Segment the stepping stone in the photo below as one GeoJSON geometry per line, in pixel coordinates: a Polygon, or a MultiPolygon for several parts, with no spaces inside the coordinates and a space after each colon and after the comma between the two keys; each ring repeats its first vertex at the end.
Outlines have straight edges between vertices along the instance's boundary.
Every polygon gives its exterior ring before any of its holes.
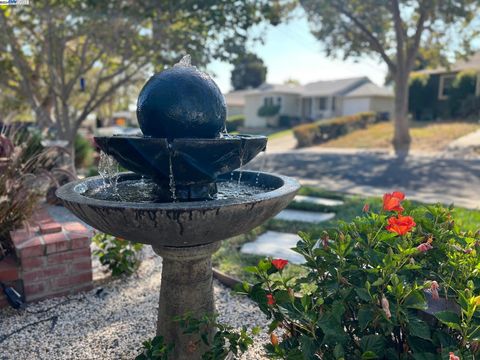
{"type": "Polygon", "coordinates": [[[285,259],[292,263],[299,264],[304,263],[304,258],[299,254],[291,250],[300,239],[298,235],[294,234],[271,231],[267,231],[259,236],[254,242],[245,243],[241,249],[242,253],[264,256],[271,256],[275,258],[280,258],[285,259]]]}
{"type": "Polygon", "coordinates": [[[333,219],[335,217],[335,213],[322,213],[309,211],[295,210],[287,209],[282,211],[273,218],[277,220],[292,221],[296,221],[310,223],[319,223],[333,219]]]}
{"type": "Polygon", "coordinates": [[[344,202],[340,200],[329,199],[310,196],[297,195],[296,197],[295,195],[294,201],[300,203],[309,203],[319,205],[328,206],[332,207],[339,206],[344,204],[344,202]]]}

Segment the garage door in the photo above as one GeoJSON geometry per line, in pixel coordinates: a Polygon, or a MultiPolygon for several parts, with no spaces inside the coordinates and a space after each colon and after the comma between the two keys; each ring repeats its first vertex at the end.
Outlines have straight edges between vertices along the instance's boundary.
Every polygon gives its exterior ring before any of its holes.
{"type": "Polygon", "coordinates": [[[368,98],[344,98],[343,101],[343,112],[342,110],[343,115],[350,115],[370,110],[370,99],[368,98]]]}

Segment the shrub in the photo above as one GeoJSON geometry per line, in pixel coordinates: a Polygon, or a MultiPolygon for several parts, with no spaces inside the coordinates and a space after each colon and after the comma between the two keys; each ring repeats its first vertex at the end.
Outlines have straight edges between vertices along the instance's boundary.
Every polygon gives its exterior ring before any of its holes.
{"type": "Polygon", "coordinates": [[[75,168],[86,168],[90,167],[93,163],[93,159],[94,149],[91,143],[84,137],[79,134],[75,136],[74,146],[75,156],[75,168]]]}
{"type": "Polygon", "coordinates": [[[409,81],[409,112],[412,113],[413,117],[418,120],[431,120],[433,117],[434,100],[436,99],[436,93],[429,75],[427,74],[412,74],[409,81]]]}
{"type": "MultiPolygon", "coordinates": [[[[183,316],[175,318],[179,326],[183,329],[185,334],[198,334],[198,339],[191,344],[195,347],[202,345],[206,345],[208,349],[202,356],[202,360],[218,360],[231,358],[229,354],[237,356],[246,351],[253,343],[252,335],[257,335],[261,329],[254,327],[250,333],[245,326],[241,330],[237,330],[230,326],[219,323],[216,315],[210,316],[206,315],[201,319],[196,319],[187,314],[183,316]],[[212,327],[216,329],[216,333],[211,340],[207,331],[207,329],[212,327]]],[[[173,344],[165,344],[163,336],[157,336],[143,343],[142,353],[134,360],[167,360],[175,345],[173,344]]]]}
{"type": "Polygon", "coordinates": [[[278,115],[280,109],[280,105],[269,105],[263,104],[258,110],[257,115],[261,117],[271,117],[277,115],[278,115]]]}
{"type": "Polygon", "coordinates": [[[299,117],[295,116],[284,115],[280,115],[279,117],[278,124],[280,127],[289,128],[290,128],[299,124],[301,120],[299,117]]]}
{"type": "Polygon", "coordinates": [[[353,115],[340,117],[326,120],[319,120],[313,123],[304,124],[294,127],[293,131],[299,147],[306,147],[322,143],[349,133],[359,129],[365,128],[370,124],[376,123],[379,119],[374,112],[366,112],[353,115]]]}
{"type": "Polygon", "coordinates": [[[287,261],[281,259],[260,261],[258,266],[246,269],[257,277],[258,282],[252,286],[243,283],[243,290],[270,319],[271,344],[265,346],[270,358],[294,359],[446,359],[451,352],[465,359],[476,358],[480,352],[480,232],[462,232],[454,222],[454,210],[437,205],[416,207],[408,202],[402,203],[404,195],[396,192],[384,195],[384,206],[380,212],[371,211],[365,206],[363,215],[350,223],[340,223],[337,228],[326,231],[319,240],[303,233],[294,250],[303,256],[308,275],[291,279],[282,274],[287,261]]]}
{"type": "Polygon", "coordinates": [[[233,132],[238,130],[239,128],[244,126],[245,120],[245,115],[234,115],[229,117],[228,118],[226,124],[228,133],[229,132],[233,132]]]}
{"type": "Polygon", "coordinates": [[[465,70],[457,74],[452,87],[449,97],[448,101],[450,108],[451,116],[458,116],[461,114],[462,110],[463,101],[467,98],[475,95],[475,91],[477,79],[477,72],[473,70],[465,70]]]}
{"type": "Polygon", "coordinates": [[[459,117],[466,119],[470,118],[471,119],[478,120],[480,117],[480,96],[470,95],[461,101],[461,103],[459,113],[459,117]]]}
{"type": "Polygon", "coordinates": [[[93,252],[98,257],[101,264],[107,266],[112,272],[112,276],[118,276],[123,274],[130,275],[137,269],[140,262],[139,253],[143,246],[142,244],[128,242],[126,240],[102,233],[97,233],[92,239],[93,243],[97,245],[98,249],[93,252]]]}
{"type": "Polygon", "coordinates": [[[13,249],[9,233],[30,218],[38,202],[45,193],[53,178],[50,171],[54,170],[54,160],[56,156],[55,152],[44,150],[39,143],[38,136],[29,132],[24,128],[8,127],[0,130],[0,259],[13,249]]]}

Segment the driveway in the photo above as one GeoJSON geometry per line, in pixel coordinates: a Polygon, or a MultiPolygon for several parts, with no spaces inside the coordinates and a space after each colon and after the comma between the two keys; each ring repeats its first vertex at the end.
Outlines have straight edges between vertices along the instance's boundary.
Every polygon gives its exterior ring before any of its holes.
{"type": "Polygon", "coordinates": [[[480,159],[473,159],[443,158],[436,156],[412,155],[400,160],[391,154],[360,151],[343,151],[331,149],[327,151],[317,151],[294,150],[277,153],[268,153],[253,163],[250,168],[267,171],[272,171],[298,178],[304,184],[314,185],[330,190],[352,193],[378,196],[388,191],[397,190],[405,191],[410,198],[428,202],[441,202],[447,204],[454,203],[459,206],[471,208],[480,208],[480,159]]]}

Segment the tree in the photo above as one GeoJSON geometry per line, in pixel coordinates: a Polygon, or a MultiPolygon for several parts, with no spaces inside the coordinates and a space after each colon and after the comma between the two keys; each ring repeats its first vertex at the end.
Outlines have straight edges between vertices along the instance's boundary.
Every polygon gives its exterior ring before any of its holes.
{"type": "Polygon", "coordinates": [[[34,114],[40,128],[50,127],[55,130],[57,139],[67,141],[73,154],[73,142],[78,128],[91,112],[97,111],[102,104],[112,99],[120,88],[139,81],[144,81],[152,71],[171,65],[187,52],[191,55],[196,65],[203,66],[213,58],[230,59],[242,48],[247,38],[247,29],[263,21],[277,22],[282,16],[283,6],[270,6],[268,0],[250,1],[220,0],[216,1],[172,0],[148,0],[140,2],[133,0],[104,1],[84,0],[45,0],[30,6],[0,8],[0,89],[26,102],[34,114]]]}
{"type": "Polygon", "coordinates": [[[264,83],[266,79],[267,69],[262,59],[252,53],[246,53],[245,55],[241,55],[234,63],[234,68],[231,75],[231,82],[234,90],[241,90],[249,88],[255,88],[264,83]]]}
{"type": "Polygon", "coordinates": [[[325,44],[327,55],[341,55],[345,58],[376,54],[387,64],[389,72],[392,74],[395,87],[395,127],[393,145],[398,154],[407,152],[411,141],[408,120],[408,79],[417,59],[418,49],[431,38],[443,44],[442,53],[453,52],[452,46],[457,45],[469,50],[470,41],[478,32],[473,23],[480,6],[478,0],[454,0],[450,1],[432,0],[299,0],[306,12],[314,35],[325,44]]]}

